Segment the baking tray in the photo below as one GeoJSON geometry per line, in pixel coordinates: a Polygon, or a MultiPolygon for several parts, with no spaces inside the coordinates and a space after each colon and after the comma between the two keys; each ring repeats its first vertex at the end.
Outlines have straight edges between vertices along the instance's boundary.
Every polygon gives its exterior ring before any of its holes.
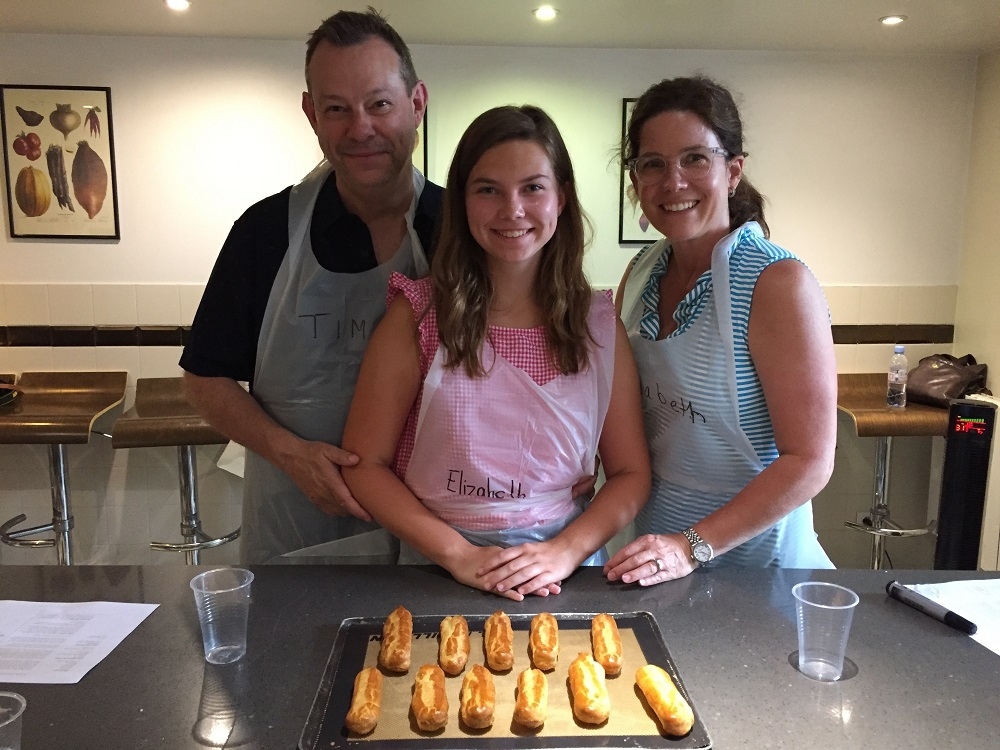
{"type": "Polygon", "coordinates": [[[579,651],[590,651],[590,625],[595,613],[553,613],[559,623],[560,655],[556,669],[548,673],[549,703],[547,723],[533,731],[511,721],[517,675],[531,664],[528,651],[528,636],[532,614],[510,614],[514,635],[515,666],[507,673],[493,673],[497,695],[495,723],[487,730],[468,729],[458,720],[459,692],[463,676],[473,663],[483,663],[482,632],[487,615],[466,615],[470,631],[470,664],[457,676],[445,678],[449,706],[449,724],[442,730],[428,733],[417,730],[409,712],[413,681],[419,665],[437,661],[440,623],[444,616],[414,616],[411,669],[403,675],[384,671],[382,711],[378,726],[370,735],[360,736],[349,733],[344,725],[356,674],[365,666],[375,666],[385,617],[343,619],[299,742],[299,750],[336,750],[347,747],[357,750],[446,750],[471,749],[631,747],[700,749],[713,747],[708,733],[685,688],[652,615],[647,612],[613,613],[623,642],[623,668],[620,675],[606,680],[613,705],[610,719],[596,728],[573,719],[567,682],[568,666],[579,651]],[[694,711],[695,723],[690,733],[680,738],[664,735],[634,681],[635,670],[646,662],[664,667],[694,711]]]}

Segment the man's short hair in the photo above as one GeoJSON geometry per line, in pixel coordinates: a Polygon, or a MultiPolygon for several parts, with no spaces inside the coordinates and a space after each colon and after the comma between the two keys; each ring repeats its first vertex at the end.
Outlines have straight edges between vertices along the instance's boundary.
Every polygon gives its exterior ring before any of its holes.
{"type": "Polygon", "coordinates": [[[412,92],[418,80],[408,47],[400,36],[377,10],[370,5],[366,12],[341,11],[326,19],[311,35],[307,43],[305,66],[307,89],[311,90],[309,78],[309,64],[318,45],[325,41],[337,47],[348,47],[361,44],[373,38],[381,39],[390,45],[400,58],[400,73],[408,92],[412,92]]]}

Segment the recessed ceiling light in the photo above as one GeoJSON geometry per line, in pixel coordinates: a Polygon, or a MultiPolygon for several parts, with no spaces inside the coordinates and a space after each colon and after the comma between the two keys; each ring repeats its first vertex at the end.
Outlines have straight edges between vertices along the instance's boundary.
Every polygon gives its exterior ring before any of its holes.
{"type": "Polygon", "coordinates": [[[165,3],[168,8],[175,11],[183,11],[188,9],[191,4],[190,0],[165,0],[165,3]]]}
{"type": "Polygon", "coordinates": [[[533,13],[538,20],[543,21],[552,21],[556,16],[559,11],[550,5],[543,5],[533,11],[533,13]]]}
{"type": "Polygon", "coordinates": [[[879,19],[880,23],[887,26],[893,26],[901,24],[907,20],[907,16],[903,15],[889,15],[879,19]]]}

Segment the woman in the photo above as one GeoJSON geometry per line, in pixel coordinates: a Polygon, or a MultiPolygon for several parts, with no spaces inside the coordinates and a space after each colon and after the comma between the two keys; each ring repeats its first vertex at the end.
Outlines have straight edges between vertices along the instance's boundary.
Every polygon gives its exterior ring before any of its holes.
{"type": "Polygon", "coordinates": [[[684,576],[702,564],[825,568],[833,567],[819,544],[812,523],[811,497],[826,485],[832,470],[835,445],[836,371],[827,307],[818,283],[806,267],[789,252],[769,242],[761,195],[746,180],[741,119],[730,92],[715,82],[701,77],[665,80],[648,89],[635,104],[621,152],[643,213],[666,238],[640,252],[625,273],[616,302],[636,354],[653,474],[651,497],[635,521],[640,537],[621,549],[604,567],[609,579],[648,585],[684,576]]]}
{"type": "Polygon", "coordinates": [[[361,460],[343,473],[355,498],[402,542],[400,562],[435,562],[465,584],[519,601],[527,594],[559,593],[561,581],[580,565],[604,563],[603,545],[633,519],[649,490],[648,454],[642,430],[637,375],[629,343],[609,295],[592,292],[583,273],[584,217],[576,193],[571,162],[557,127],[541,109],[526,106],[493,108],[476,119],[461,138],[449,173],[442,230],[429,278],[414,282],[397,275],[390,281],[389,310],[368,344],[345,433],[344,446],[361,460]],[[573,485],[590,474],[599,448],[607,480],[586,509],[573,500],[573,485]]]}

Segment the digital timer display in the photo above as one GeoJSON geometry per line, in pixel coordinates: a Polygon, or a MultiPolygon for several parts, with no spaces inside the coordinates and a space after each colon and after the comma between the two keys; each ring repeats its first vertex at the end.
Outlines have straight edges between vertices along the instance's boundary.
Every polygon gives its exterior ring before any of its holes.
{"type": "Polygon", "coordinates": [[[954,423],[954,432],[957,434],[964,433],[968,433],[980,435],[985,435],[987,431],[986,419],[980,418],[970,418],[958,416],[954,423]]]}

